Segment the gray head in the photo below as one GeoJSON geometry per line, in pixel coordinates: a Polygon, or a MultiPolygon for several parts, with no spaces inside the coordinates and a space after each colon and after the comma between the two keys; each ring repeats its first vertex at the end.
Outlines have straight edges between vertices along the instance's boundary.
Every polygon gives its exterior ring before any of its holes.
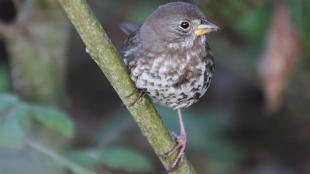
{"type": "Polygon", "coordinates": [[[183,42],[187,40],[193,40],[210,32],[218,29],[217,26],[207,21],[202,11],[196,6],[188,3],[182,2],[173,2],[161,6],[150,15],[146,20],[142,26],[140,30],[140,38],[144,45],[148,48],[152,48],[160,51],[162,46],[163,48],[167,45],[165,44],[183,42]]]}

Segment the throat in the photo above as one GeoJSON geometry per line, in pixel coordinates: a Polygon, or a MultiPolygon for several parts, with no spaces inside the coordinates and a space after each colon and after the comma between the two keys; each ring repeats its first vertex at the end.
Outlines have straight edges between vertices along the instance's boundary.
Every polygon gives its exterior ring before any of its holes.
{"type": "Polygon", "coordinates": [[[181,51],[195,49],[199,47],[200,48],[205,47],[206,39],[206,37],[205,36],[201,36],[197,37],[198,36],[191,36],[193,37],[188,37],[182,41],[178,42],[168,43],[167,46],[169,49],[177,51],[181,51]]]}

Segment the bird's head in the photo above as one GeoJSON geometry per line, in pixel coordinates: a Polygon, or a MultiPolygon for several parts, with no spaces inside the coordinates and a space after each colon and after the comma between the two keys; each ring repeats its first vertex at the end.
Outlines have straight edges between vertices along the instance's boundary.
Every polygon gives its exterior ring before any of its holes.
{"type": "Polygon", "coordinates": [[[171,43],[175,43],[185,41],[190,39],[193,40],[199,37],[204,36],[211,32],[220,29],[217,26],[207,21],[205,16],[201,10],[196,6],[188,3],[182,2],[173,2],[161,6],[150,15],[146,20],[142,26],[140,31],[141,33],[141,39],[147,42],[153,42],[164,43],[162,42],[171,43]]]}

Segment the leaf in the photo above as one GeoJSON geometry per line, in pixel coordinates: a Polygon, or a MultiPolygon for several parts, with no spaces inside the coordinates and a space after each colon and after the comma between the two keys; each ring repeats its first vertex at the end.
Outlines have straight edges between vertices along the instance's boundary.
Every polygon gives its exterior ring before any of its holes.
{"type": "Polygon", "coordinates": [[[144,172],[149,171],[152,167],[150,160],[138,153],[134,151],[125,148],[119,147],[115,147],[111,148],[106,148],[102,150],[95,149],[73,150],[66,152],[65,155],[67,158],[79,164],[89,168],[97,166],[103,164],[113,169],[120,170],[124,170],[130,172],[144,172]]]}
{"type": "Polygon", "coordinates": [[[76,163],[85,167],[90,167],[88,168],[94,167],[99,164],[98,161],[99,157],[99,153],[97,150],[89,149],[84,149],[82,150],[72,150],[68,151],[64,154],[66,158],[67,158],[70,160],[75,162],[76,163]]]}
{"type": "Polygon", "coordinates": [[[17,106],[16,104],[15,111],[15,115],[16,119],[19,121],[20,127],[24,130],[22,131],[26,132],[30,126],[30,124],[32,120],[32,116],[31,109],[30,105],[27,104],[22,102],[19,102],[17,106]]]}
{"type": "Polygon", "coordinates": [[[125,170],[129,172],[145,172],[151,170],[152,166],[150,161],[144,156],[134,151],[125,148],[119,147],[114,147],[112,148],[107,148],[103,151],[100,153],[100,157],[99,159],[102,163],[111,168],[121,170],[125,170]]]}
{"type": "Polygon", "coordinates": [[[24,133],[22,129],[16,116],[14,110],[7,115],[0,117],[0,149],[4,148],[9,149],[16,150],[22,148],[24,144],[23,143],[24,133]]]}
{"type": "Polygon", "coordinates": [[[18,98],[14,95],[10,94],[1,94],[0,97],[0,116],[2,111],[3,112],[4,112],[8,110],[9,108],[15,106],[13,105],[19,102],[18,98]]]}
{"type": "Polygon", "coordinates": [[[60,111],[56,109],[51,108],[51,107],[35,105],[36,106],[32,106],[32,110],[33,116],[36,120],[40,122],[45,126],[60,133],[66,137],[72,137],[74,133],[74,125],[70,118],[63,112],[60,111]]]}
{"type": "Polygon", "coordinates": [[[280,2],[273,8],[275,8],[268,33],[268,38],[266,41],[266,48],[264,51],[259,67],[259,72],[263,83],[264,93],[266,100],[266,106],[268,111],[272,113],[277,111],[281,108],[287,84],[290,79],[299,60],[302,52],[302,45],[299,36],[298,31],[296,27],[295,22],[292,18],[290,8],[284,3],[280,2]]]}

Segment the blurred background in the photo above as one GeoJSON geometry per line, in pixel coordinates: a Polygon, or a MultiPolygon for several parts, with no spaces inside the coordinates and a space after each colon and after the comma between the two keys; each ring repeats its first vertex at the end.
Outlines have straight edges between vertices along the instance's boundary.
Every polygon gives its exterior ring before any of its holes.
{"type": "MultiPolygon", "coordinates": [[[[131,173],[156,174],[166,172],[122,103],[102,73],[85,51],[84,45],[56,0],[0,0],[0,174],[74,174],[124,174],[131,173]]],[[[210,21],[221,27],[219,32],[211,33],[208,37],[216,63],[215,77],[206,95],[196,104],[184,110],[188,139],[187,155],[199,173],[220,174],[310,174],[310,58],[310,0],[221,0],[194,0],[189,2],[196,4],[204,11],[210,21]]],[[[114,44],[119,49],[126,36],[119,30],[119,24],[125,22],[142,23],[146,17],[160,5],[169,2],[164,0],[153,1],[131,0],[87,0],[114,44]]],[[[178,132],[178,123],[176,112],[160,106],[156,106],[167,126],[173,131],[178,132]]]]}

